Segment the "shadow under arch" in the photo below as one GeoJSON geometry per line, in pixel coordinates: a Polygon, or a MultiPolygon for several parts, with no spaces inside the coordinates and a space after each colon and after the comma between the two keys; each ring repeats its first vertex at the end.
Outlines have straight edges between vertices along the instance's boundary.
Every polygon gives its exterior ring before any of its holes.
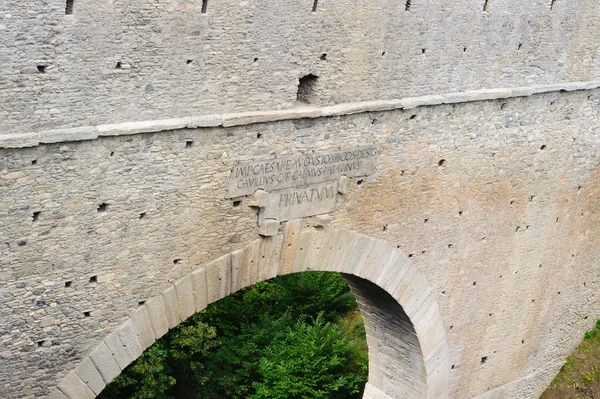
{"type": "Polygon", "coordinates": [[[302,230],[300,220],[286,223],[283,234],[272,237],[262,237],[193,271],[135,310],[127,319],[105,338],[72,370],[60,381],[51,399],[92,399],[103,390],[105,386],[167,331],[210,304],[240,289],[280,275],[306,271],[332,271],[342,273],[356,296],[365,324],[369,354],[369,378],[363,398],[413,398],[442,399],[448,397],[448,350],[442,318],[433,292],[426,279],[402,252],[385,241],[350,231],[314,229],[302,230]]]}

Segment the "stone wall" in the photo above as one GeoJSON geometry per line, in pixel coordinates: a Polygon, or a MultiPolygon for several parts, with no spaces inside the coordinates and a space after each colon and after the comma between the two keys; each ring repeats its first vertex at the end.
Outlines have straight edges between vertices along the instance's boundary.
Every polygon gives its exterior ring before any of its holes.
{"type": "Polygon", "coordinates": [[[118,122],[151,120],[216,113],[290,108],[295,104],[299,79],[310,74],[319,77],[311,100],[318,105],[389,99],[479,89],[487,89],[596,80],[600,79],[599,35],[600,7],[594,0],[546,0],[512,1],[501,0],[397,1],[303,1],[163,0],[150,2],[143,0],[72,1],[68,0],[8,0],[0,3],[0,129],[2,135],[67,127],[86,126],[118,122]],[[70,2],[72,14],[65,15],[70,2]]]}
{"type": "MultiPolygon", "coordinates": [[[[536,398],[586,330],[600,314],[597,277],[598,243],[598,153],[600,89],[566,93],[554,92],[527,97],[312,119],[298,119],[225,128],[184,129],[0,151],[0,397],[46,397],[61,378],[144,301],[155,296],[201,263],[212,261],[257,239],[257,209],[249,207],[250,198],[225,199],[230,169],[235,161],[368,144],[382,146],[375,171],[367,177],[353,178],[350,192],[339,199],[329,228],[354,231],[382,239],[402,250],[427,278],[439,304],[448,339],[450,374],[449,391],[452,398],[536,398]]],[[[305,218],[304,225],[314,225],[314,218],[305,218]]]]}

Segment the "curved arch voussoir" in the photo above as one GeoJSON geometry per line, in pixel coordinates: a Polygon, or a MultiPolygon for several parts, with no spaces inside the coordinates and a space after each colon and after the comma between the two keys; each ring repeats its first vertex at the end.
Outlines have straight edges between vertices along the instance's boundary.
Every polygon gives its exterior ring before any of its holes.
{"type": "Polygon", "coordinates": [[[402,251],[383,240],[348,231],[315,229],[302,230],[301,220],[287,222],[281,235],[261,238],[194,270],[136,309],[125,321],[103,340],[71,371],[59,383],[52,399],[92,399],[129,364],[158,339],[195,313],[205,309],[207,305],[250,285],[281,275],[311,270],[340,272],[345,274],[363,310],[369,348],[369,380],[363,397],[387,399],[402,396],[412,398],[443,399],[448,396],[448,352],[443,321],[433,292],[426,279],[402,251]],[[392,368],[394,357],[405,357],[414,378],[407,378],[404,371],[392,368]],[[384,342],[377,341],[378,337],[385,337],[384,342]]]}

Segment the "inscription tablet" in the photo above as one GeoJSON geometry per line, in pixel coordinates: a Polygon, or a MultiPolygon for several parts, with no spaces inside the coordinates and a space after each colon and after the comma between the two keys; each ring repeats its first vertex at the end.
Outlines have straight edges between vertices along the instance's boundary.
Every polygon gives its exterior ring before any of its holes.
{"type": "Polygon", "coordinates": [[[380,146],[371,145],[344,149],[293,155],[272,159],[237,162],[232,169],[227,198],[233,198],[251,194],[257,190],[262,189],[268,192],[294,187],[305,186],[311,184],[338,180],[342,175],[353,177],[365,176],[370,173],[380,152],[380,146]]]}
{"type": "Polygon", "coordinates": [[[260,223],[265,219],[276,219],[281,222],[294,219],[328,213],[333,212],[335,209],[338,192],[338,181],[332,182],[320,183],[307,186],[276,191],[269,193],[260,211],[259,218],[260,223]]]}

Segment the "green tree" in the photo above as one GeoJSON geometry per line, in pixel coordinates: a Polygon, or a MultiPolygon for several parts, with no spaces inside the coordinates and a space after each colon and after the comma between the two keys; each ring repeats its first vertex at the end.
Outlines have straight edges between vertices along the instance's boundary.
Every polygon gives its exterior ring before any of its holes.
{"type": "Polygon", "coordinates": [[[272,398],[288,398],[292,399],[311,398],[346,398],[360,391],[361,377],[348,367],[347,359],[352,347],[343,331],[335,325],[324,321],[323,313],[320,313],[311,324],[302,319],[275,335],[270,343],[265,349],[264,353],[259,362],[258,372],[259,376],[258,380],[252,384],[256,391],[251,397],[255,399],[272,398]]]}
{"type": "Polygon", "coordinates": [[[169,399],[179,397],[186,393],[186,387],[194,387],[198,385],[196,381],[201,382],[205,381],[204,365],[208,356],[218,344],[216,340],[216,329],[192,317],[187,321],[158,340],[130,365],[102,391],[98,398],[103,399],[125,398],[140,399],[169,399]],[[184,383],[192,381],[190,385],[184,383]]]}

